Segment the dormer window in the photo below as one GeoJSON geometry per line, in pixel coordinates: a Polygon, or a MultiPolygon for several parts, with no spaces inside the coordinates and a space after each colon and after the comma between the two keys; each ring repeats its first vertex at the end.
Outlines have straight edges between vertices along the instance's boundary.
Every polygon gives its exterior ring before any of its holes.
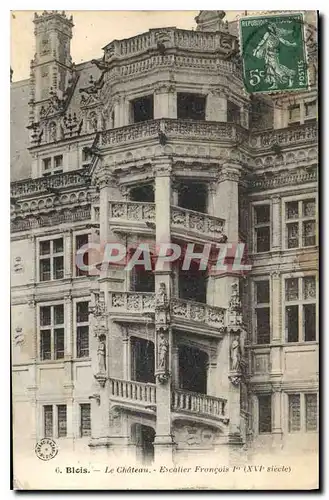
{"type": "Polygon", "coordinates": [[[42,175],[43,177],[52,175],[53,174],[58,173],[62,173],[63,171],[63,155],[57,155],[53,157],[49,157],[42,159],[42,175]]]}

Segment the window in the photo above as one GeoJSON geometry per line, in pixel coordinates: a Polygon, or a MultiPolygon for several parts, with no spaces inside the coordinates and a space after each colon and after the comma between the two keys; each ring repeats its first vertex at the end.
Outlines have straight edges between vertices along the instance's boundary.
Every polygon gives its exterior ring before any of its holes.
{"type": "Polygon", "coordinates": [[[47,405],[43,406],[43,427],[44,437],[54,437],[58,438],[67,436],[67,408],[65,404],[58,405],[47,405]]]}
{"type": "Polygon", "coordinates": [[[153,95],[137,98],[131,102],[131,107],[133,123],[137,123],[142,122],[148,120],[152,120],[154,116],[153,107],[153,95]]]}
{"type": "Polygon", "coordinates": [[[291,125],[299,124],[301,119],[301,112],[300,105],[298,104],[294,105],[293,105],[288,108],[289,114],[288,119],[288,123],[289,127],[291,125]]]}
{"type": "Polygon", "coordinates": [[[206,106],[206,97],[197,94],[189,93],[177,93],[177,119],[205,120],[206,106]]]}
{"type": "Polygon", "coordinates": [[[238,124],[240,124],[241,118],[240,110],[240,106],[235,103],[231,101],[227,101],[227,122],[232,122],[238,124]]]}
{"type": "Polygon", "coordinates": [[[293,394],[288,396],[289,414],[289,432],[300,431],[300,395],[298,394],[293,394]]]}
{"type": "Polygon", "coordinates": [[[80,404],[80,437],[90,436],[91,434],[91,411],[90,404],[80,404]]]}
{"type": "Polygon", "coordinates": [[[77,358],[85,357],[89,357],[89,312],[88,308],[89,304],[86,300],[85,302],[76,302],[76,331],[77,353],[77,358]]]}
{"type": "Polygon", "coordinates": [[[40,241],[39,248],[39,271],[40,281],[45,281],[58,279],[62,279],[64,276],[64,257],[63,238],[56,238],[58,239],[50,240],[40,241]]]}
{"type": "Polygon", "coordinates": [[[63,171],[63,155],[57,155],[53,157],[49,157],[42,159],[42,174],[44,177],[53,174],[58,173],[62,173],[63,171]]]}
{"type": "Polygon", "coordinates": [[[261,281],[257,281],[254,283],[255,289],[255,304],[256,302],[255,311],[256,337],[256,344],[266,344],[270,343],[270,303],[269,280],[263,280],[261,281]]]}
{"type": "MultiPolygon", "coordinates": [[[[80,235],[77,235],[75,241],[76,248],[76,252],[85,245],[87,245],[89,241],[89,237],[88,234],[84,234],[80,235]]],[[[88,276],[88,270],[85,270],[81,269],[76,265],[75,270],[76,268],[76,273],[75,273],[77,277],[82,276],[88,276]]],[[[86,267],[89,263],[89,252],[85,252],[83,256],[83,262],[86,267]]]]}
{"type": "Polygon", "coordinates": [[[51,405],[46,405],[43,407],[44,411],[44,437],[53,437],[53,409],[51,405]]]}
{"type": "Polygon", "coordinates": [[[57,427],[58,425],[57,432],[57,437],[66,437],[67,433],[67,414],[66,405],[57,405],[57,427]]]}
{"type": "Polygon", "coordinates": [[[40,336],[40,360],[55,360],[64,358],[64,304],[57,304],[59,305],[44,306],[40,307],[40,322],[39,326],[40,336]]]}
{"type": "Polygon", "coordinates": [[[317,102],[316,100],[312,100],[314,101],[305,102],[305,121],[310,122],[315,122],[317,118],[317,102]]]}
{"type": "Polygon", "coordinates": [[[288,429],[290,433],[297,432],[308,432],[317,431],[318,425],[318,413],[317,394],[309,393],[301,394],[289,394],[288,396],[289,416],[288,429]]]}
{"type": "Polygon", "coordinates": [[[91,153],[90,148],[86,147],[82,149],[82,168],[88,167],[90,165],[92,156],[91,153]]]}
{"type": "Polygon", "coordinates": [[[286,342],[306,342],[315,341],[317,336],[316,332],[317,328],[316,319],[316,281],[315,276],[289,278],[285,279],[285,318],[286,342]]]}
{"type": "Polygon", "coordinates": [[[259,420],[258,418],[259,424],[259,433],[271,433],[272,429],[272,414],[271,395],[263,395],[258,397],[258,412],[259,420]]]}
{"type": "Polygon", "coordinates": [[[312,246],[316,245],[316,209],[315,198],[288,202],[285,203],[285,215],[286,237],[286,248],[291,249],[312,246]]]}
{"type": "Polygon", "coordinates": [[[270,251],[270,204],[254,206],[254,227],[255,235],[254,248],[257,253],[270,251]]]}
{"type": "Polygon", "coordinates": [[[297,124],[301,124],[313,122],[316,122],[317,118],[317,99],[308,101],[302,101],[298,103],[295,103],[288,107],[288,126],[293,126],[297,124]]]}

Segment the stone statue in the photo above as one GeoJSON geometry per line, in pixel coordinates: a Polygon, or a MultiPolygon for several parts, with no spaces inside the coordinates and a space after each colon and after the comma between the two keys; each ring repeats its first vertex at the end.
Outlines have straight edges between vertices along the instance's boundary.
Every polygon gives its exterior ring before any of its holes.
{"type": "Polygon", "coordinates": [[[157,301],[156,299],[157,305],[166,305],[167,303],[167,299],[166,286],[164,282],[160,282],[157,297],[157,301]]]}
{"type": "Polygon", "coordinates": [[[238,337],[235,337],[232,342],[231,345],[231,367],[233,371],[238,371],[240,367],[241,357],[241,355],[240,342],[238,337]]]}
{"type": "Polygon", "coordinates": [[[106,369],[106,364],[105,360],[106,352],[106,347],[105,342],[104,340],[100,340],[99,343],[97,350],[97,354],[99,371],[101,373],[105,373],[106,369]]]}
{"type": "Polygon", "coordinates": [[[159,361],[158,369],[162,371],[167,371],[168,367],[168,351],[169,345],[168,341],[165,336],[164,333],[160,333],[158,347],[158,363],[159,361]]]}

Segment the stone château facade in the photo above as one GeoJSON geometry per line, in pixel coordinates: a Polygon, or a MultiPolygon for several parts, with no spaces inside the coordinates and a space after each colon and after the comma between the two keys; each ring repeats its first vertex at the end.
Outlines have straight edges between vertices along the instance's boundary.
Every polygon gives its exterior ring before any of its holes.
{"type": "Polygon", "coordinates": [[[114,40],[103,48],[103,58],[75,65],[70,54],[73,20],[63,13],[52,11],[34,17],[36,49],[29,79],[11,84],[12,104],[11,220],[13,417],[15,450],[32,448],[40,437],[53,437],[62,448],[134,457],[145,463],[164,456],[179,462],[187,457],[233,449],[252,450],[316,450],[318,409],[318,321],[317,146],[316,31],[313,19],[306,24],[310,81],[309,92],[251,96],[244,90],[236,22],[226,23],[224,11],[200,11],[194,31],[163,27],[123,40],[114,40]],[[186,272],[176,262],[161,271],[125,270],[120,265],[89,274],[76,266],[75,254],[86,243],[120,242],[130,249],[142,242],[174,242],[185,248],[187,244],[245,242],[252,269],[242,274],[232,269],[216,274],[199,270],[195,264],[186,272]]]}

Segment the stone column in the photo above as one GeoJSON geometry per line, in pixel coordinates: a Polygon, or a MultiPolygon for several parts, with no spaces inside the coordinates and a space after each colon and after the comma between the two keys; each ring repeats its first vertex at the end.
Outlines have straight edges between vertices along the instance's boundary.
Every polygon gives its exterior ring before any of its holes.
{"type": "Polygon", "coordinates": [[[129,336],[127,331],[127,327],[121,327],[125,329],[125,331],[122,339],[123,345],[123,379],[128,380],[130,380],[130,366],[129,345],[129,336]]]}
{"type": "Polygon", "coordinates": [[[277,196],[273,196],[272,199],[272,251],[281,251],[281,198],[277,196]]]}
{"type": "Polygon", "coordinates": [[[72,229],[68,229],[64,231],[64,278],[68,279],[72,278],[73,274],[72,272],[73,270],[73,265],[72,244],[72,229]]]}
{"type": "Polygon", "coordinates": [[[243,127],[249,129],[249,115],[248,106],[246,105],[240,107],[240,122],[242,126],[243,127]]]}
{"type": "MultiPolygon", "coordinates": [[[[170,368],[172,364],[172,334],[170,326],[169,308],[171,293],[171,268],[170,263],[161,270],[156,269],[155,274],[156,305],[155,320],[155,368],[157,392],[156,419],[156,434],[154,443],[155,449],[155,460],[159,463],[172,462],[173,442],[171,431],[171,377],[170,368]]],[[[155,184],[156,226],[156,242],[157,246],[171,242],[170,227],[171,176],[171,160],[167,158],[161,158],[154,164],[155,184]]]]}
{"type": "Polygon", "coordinates": [[[64,315],[65,319],[64,358],[65,380],[65,388],[68,393],[72,390],[74,386],[73,382],[72,363],[72,359],[74,355],[74,343],[73,320],[73,310],[72,297],[70,293],[64,296],[64,315]]]}
{"type": "Polygon", "coordinates": [[[175,91],[175,86],[169,83],[162,83],[164,84],[159,84],[154,93],[154,119],[165,118],[177,118],[177,95],[175,91]]]}
{"type": "Polygon", "coordinates": [[[282,440],[282,421],[281,417],[282,413],[282,390],[281,386],[277,384],[273,384],[272,405],[273,406],[272,411],[272,417],[273,427],[272,429],[273,443],[275,447],[280,447],[282,440]]]}
{"type": "Polygon", "coordinates": [[[179,389],[179,350],[178,346],[173,346],[172,349],[172,384],[174,388],[179,389]]]}
{"type": "Polygon", "coordinates": [[[37,256],[36,239],[35,235],[31,235],[27,238],[30,244],[30,254],[32,257],[30,261],[29,260],[30,276],[29,282],[34,284],[37,280],[37,274],[38,276],[37,267],[37,256]]]}
{"type": "Polygon", "coordinates": [[[206,121],[212,121],[227,122],[227,99],[223,92],[219,89],[214,89],[210,91],[207,97],[206,108],[206,121]]]}

